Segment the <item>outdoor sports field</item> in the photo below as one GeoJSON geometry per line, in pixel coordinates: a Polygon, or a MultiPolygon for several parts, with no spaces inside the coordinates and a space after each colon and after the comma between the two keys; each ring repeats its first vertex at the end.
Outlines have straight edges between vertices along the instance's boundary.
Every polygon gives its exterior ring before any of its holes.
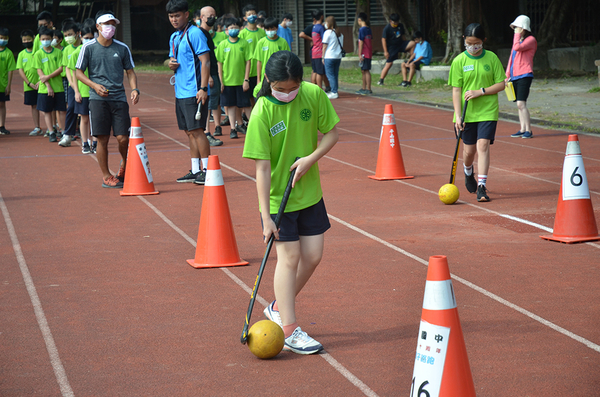
{"type": "MultiPolygon", "coordinates": [[[[534,140],[509,138],[519,125],[500,120],[492,149],[488,186],[491,203],[478,203],[464,186],[460,160],[457,181],[462,196],[455,205],[444,205],[438,200],[438,189],[448,181],[455,142],[450,111],[392,102],[406,171],[414,180],[378,182],[367,177],[375,173],[385,99],[343,93],[333,103],[340,117],[340,141],[320,163],[323,192],[332,227],[327,233],[324,260],[298,299],[298,321],[303,330],[323,344],[325,351],[312,357],[283,352],[271,360],[258,360],[240,340],[249,298],[264,251],[254,176],[254,162],[241,157],[244,139],[230,140],[224,127],[223,146],[211,149],[220,161],[240,255],[249,266],[195,270],[185,261],[194,257],[204,187],[174,182],[190,168],[186,135],[176,127],[173,91],[165,74],[139,74],[140,102],[129,111],[140,119],[158,196],[120,197],[118,190],[101,188],[101,174],[94,155],[83,155],[78,145],[63,149],[42,137],[28,137],[31,126],[30,110],[23,105],[17,82],[13,82],[12,101],[7,105],[10,136],[0,136],[0,396],[409,396],[429,256],[447,255],[477,396],[600,396],[600,242],[565,245],[540,239],[539,235],[552,234],[568,132],[534,128],[534,140]]],[[[579,135],[595,218],[600,225],[600,136],[579,135]]],[[[276,258],[272,251],[250,323],[263,319],[262,309],[273,300],[272,279],[276,258]]],[[[116,171],[119,159],[114,138],[108,165],[116,171]]]]}

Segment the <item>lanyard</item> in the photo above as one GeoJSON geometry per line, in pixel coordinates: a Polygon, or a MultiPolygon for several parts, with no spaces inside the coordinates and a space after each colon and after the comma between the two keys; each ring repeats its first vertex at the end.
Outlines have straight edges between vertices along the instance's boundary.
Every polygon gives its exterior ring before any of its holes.
{"type": "Polygon", "coordinates": [[[186,27],[181,36],[180,40],[175,45],[175,38],[173,41],[173,53],[176,59],[177,59],[178,56],[179,46],[184,37],[188,30],[192,25],[191,21],[190,23],[189,21],[186,27]]]}

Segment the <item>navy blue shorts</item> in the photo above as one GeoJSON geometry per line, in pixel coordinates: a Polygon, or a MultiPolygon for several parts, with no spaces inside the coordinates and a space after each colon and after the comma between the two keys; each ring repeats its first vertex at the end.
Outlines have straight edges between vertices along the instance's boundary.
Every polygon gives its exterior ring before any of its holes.
{"type": "Polygon", "coordinates": [[[325,75],[325,70],[323,62],[324,61],[320,58],[315,58],[317,59],[312,59],[311,63],[313,72],[320,75],[325,75]]]}
{"type": "Polygon", "coordinates": [[[31,90],[33,91],[25,91],[24,94],[24,105],[33,106],[37,106],[37,101],[38,91],[31,90]]]}
{"type": "MultiPolygon", "coordinates": [[[[322,234],[331,227],[327,214],[323,199],[314,205],[304,209],[297,211],[285,213],[281,220],[279,234],[279,241],[298,241],[300,236],[312,236],[322,234]]],[[[271,214],[271,219],[275,220],[276,214],[271,214]]]]}
{"type": "Polygon", "coordinates": [[[257,84],[257,76],[253,76],[255,77],[249,77],[249,90],[251,97],[254,90],[257,84]]]}
{"type": "Polygon", "coordinates": [[[475,145],[479,139],[490,139],[490,144],[494,143],[496,129],[497,125],[497,121],[483,121],[481,122],[466,123],[465,128],[462,135],[463,143],[466,145],[475,145]]]}
{"type": "Polygon", "coordinates": [[[89,114],[89,97],[82,97],[82,102],[80,103],[76,101],[75,100],[74,109],[75,114],[88,116],[89,114]]]}
{"type": "Polygon", "coordinates": [[[360,66],[361,70],[366,71],[370,71],[372,66],[372,59],[365,58],[362,62],[362,65],[360,66]]]}
{"type": "Polygon", "coordinates": [[[0,92],[0,102],[3,102],[10,101],[10,93],[9,95],[5,95],[5,92],[0,92]]]}
{"type": "Polygon", "coordinates": [[[53,97],[51,97],[46,94],[42,94],[38,93],[37,100],[37,110],[47,113],[53,111],[66,111],[66,107],[65,92],[55,92],[53,97]]]}
{"type": "Polygon", "coordinates": [[[243,92],[243,86],[239,86],[225,86],[221,95],[220,101],[222,106],[229,107],[234,107],[245,108],[251,106],[250,99],[251,92],[250,90],[243,92]]]}
{"type": "Polygon", "coordinates": [[[213,81],[213,85],[210,89],[210,93],[208,103],[208,110],[214,110],[219,109],[220,96],[221,92],[221,85],[220,80],[218,75],[212,75],[213,81]]]}

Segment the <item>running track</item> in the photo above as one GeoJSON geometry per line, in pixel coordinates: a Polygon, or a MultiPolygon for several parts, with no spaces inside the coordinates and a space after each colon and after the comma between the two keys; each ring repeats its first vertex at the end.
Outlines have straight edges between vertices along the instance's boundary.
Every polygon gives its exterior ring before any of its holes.
{"type": "MultiPolygon", "coordinates": [[[[322,264],[298,299],[299,324],[325,346],[326,354],[305,357],[284,352],[272,361],[257,360],[239,341],[249,297],[263,252],[252,161],[241,158],[243,139],[230,140],[224,127],[224,146],[212,150],[220,159],[240,254],[251,266],[195,270],[184,261],[194,257],[203,188],[173,182],[190,168],[186,137],[175,126],[173,93],[166,75],[140,74],[142,97],[130,114],[140,117],[159,196],[120,197],[117,191],[101,188],[101,176],[94,156],[81,154],[79,145],[63,149],[43,138],[27,136],[32,124],[15,81],[8,109],[10,136],[0,136],[0,264],[0,395],[88,396],[183,395],[389,396],[409,394],[428,259],[432,255],[447,254],[476,389],[479,396],[600,396],[600,298],[600,242],[566,245],[540,240],[539,235],[552,231],[567,136],[566,132],[536,129],[532,140],[510,139],[517,125],[500,121],[489,174],[490,203],[477,203],[460,182],[461,202],[445,207],[437,198],[437,189],[447,181],[455,142],[449,111],[394,102],[394,107],[405,166],[413,180],[380,182],[366,178],[375,171],[384,100],[344,94],[333,103],[341,118],[339,143],[320,163],[325,199],[332,223],[322,264]]],[[[579,134],[596,220],[600,207],[600,139],[579,134]]],[[[270,259],[251,322],[261,319],[263,306],[273,299],[272,278],[275,259],[270,259]]],[[[110,167],[119,168],[115,145],[111,148],[110,167]]]]}

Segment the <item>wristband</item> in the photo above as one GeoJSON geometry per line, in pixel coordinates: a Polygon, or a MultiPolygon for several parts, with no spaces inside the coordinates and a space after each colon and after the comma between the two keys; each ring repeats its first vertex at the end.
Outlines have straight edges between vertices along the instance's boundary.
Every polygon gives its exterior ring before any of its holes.
{"type": "Polygon", "coordinates": [[[139,96],[140,92],[139,89],[135,88],[131,90],[133,91],[137,91],[139,96]]]}
{"type": "Polygon", "coordinates": [[[481,90],[483,94],[484,96],[486,92],[485,90],[486,89],[482,87],[481,90]]]}

